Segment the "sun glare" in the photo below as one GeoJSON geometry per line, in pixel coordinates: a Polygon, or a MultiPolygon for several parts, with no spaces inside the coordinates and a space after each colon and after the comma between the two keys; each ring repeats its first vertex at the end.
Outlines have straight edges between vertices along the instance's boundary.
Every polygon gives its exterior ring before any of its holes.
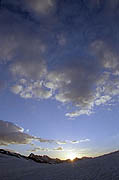
{"type": "Polygon", "coordinates": [[[70,152],[67,156],[67,158],[71,160],[72,161],[76,158],[76,154],[74,152],[70,152]]]}

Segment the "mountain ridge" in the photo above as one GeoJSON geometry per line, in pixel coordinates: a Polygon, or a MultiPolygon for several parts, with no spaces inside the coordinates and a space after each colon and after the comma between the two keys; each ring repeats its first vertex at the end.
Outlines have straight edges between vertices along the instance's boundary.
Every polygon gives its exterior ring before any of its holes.
{"type": "Polygon", "coordinates": [[[0,148],[0,153],[3,154],[10,155],[8,156],[13,156],[17,158],[23,158],[27,160],[31,159],[32,160],[38,163],[44,163],[53,164],[57,164],[66,162],[68,163],[75,162],[81,160],[88,159],[92,159],[92,157],[85,157],[79,158],[77,157],[73,160],[68,159],[64,160],[62,160],[58,158],[52,158],[46,155],[40,156],[42,155],[36,155],[32,153],[29,154],[29,156],[22,155],[19,153],[14,152],[9,150],[1,149],[0,148]]]}
{"type": "Polygon", "coordinates": [[[85,157],[85,156],[81,158],[77,158],[77,156],[73,161],[69,159],[63,160],[62,160],[58,158],[52,158],[46,155],[40,156],[42,155],[36,155],[32,153],[28,155],[30,156],[20,155],[22,154],[18,153],[8,150],[2,149],[0,149],[0,154],[5,154],[11,156],[13,156],[17,158],[23,158],[27,160],[31,159],[32,160],[38,163],[44,163],[53,164],[57,164],[66,162],[68,163],[75,162],[83,160],[92,159],[97,159],[104,158],[108,156],[112,156],[110,157],[117,155],[119,156],[119,150],[112,152],[108,153],[95,157],[85,157]]]}

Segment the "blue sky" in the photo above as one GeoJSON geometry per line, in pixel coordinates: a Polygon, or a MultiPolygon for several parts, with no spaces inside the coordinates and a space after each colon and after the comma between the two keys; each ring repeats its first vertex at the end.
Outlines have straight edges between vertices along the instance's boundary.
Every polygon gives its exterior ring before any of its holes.
{"type": "Polygon", "coordinates": [[[63,159],[68,158],[72,154],[79,157],[86,156],[95,156],[118,149],[119,143],[118,144],[119,135],[118,131],[119,123],[118,119],[119,115],[119,49],[119,24],[118,20],[119,16],[119,0],[88,0],[74,0],[23,0],[19,1],[15,0],[2,0],[0,6],[1,6],[0,21],[0,105],[0,144],[1,148],[12,149],[26,155],[32,152],[38,154],[46,154],[52,157],[58,157],[63,159]]]}

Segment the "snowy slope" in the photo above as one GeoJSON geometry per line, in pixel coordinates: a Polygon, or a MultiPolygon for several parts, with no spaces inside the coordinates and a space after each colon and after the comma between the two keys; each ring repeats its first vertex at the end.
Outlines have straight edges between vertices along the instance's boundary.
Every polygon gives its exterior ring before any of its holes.
{"type": "Polygon", "coordinates": [[[92,159],[86,159],[73,163],[51,164],[40,164],[33,161],[29,159],[29,160],[23,158],[19,158],[3,154],[0,154],[0,180],[119,180],[119,152],[115,152],[104,156],[92,159]]]}

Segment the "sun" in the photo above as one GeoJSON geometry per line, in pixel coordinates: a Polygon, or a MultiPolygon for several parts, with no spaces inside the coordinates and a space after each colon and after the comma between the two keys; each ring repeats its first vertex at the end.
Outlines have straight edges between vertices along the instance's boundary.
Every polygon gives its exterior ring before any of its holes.
{"type": "Polygon", "coordinates": [[[70,154],[67,154],[67,158],[71,160],[72,162],[76,157],[76,153],[72,152],[68,153],[70,154]]]}

